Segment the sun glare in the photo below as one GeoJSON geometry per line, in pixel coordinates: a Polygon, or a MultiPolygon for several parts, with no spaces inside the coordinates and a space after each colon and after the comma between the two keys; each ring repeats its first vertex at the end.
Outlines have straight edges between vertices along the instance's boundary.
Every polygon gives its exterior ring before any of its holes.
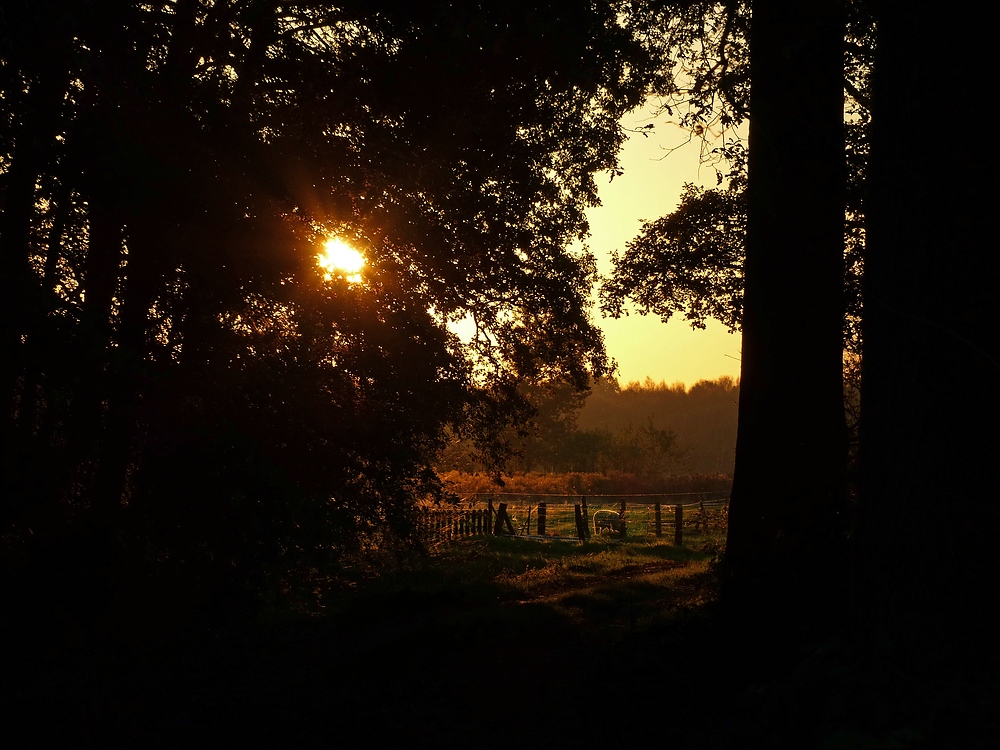
{"type": "Polygon", "coordinates": [[[336,274],[343,275],[349,282],[361,282],[361,271],[365,264],[364,256],[357,250],[339,238],[330,238],[324,244],[324,252],[317,256],[317,263],[324,272],[324,279],[329,280],[336,274]]]}

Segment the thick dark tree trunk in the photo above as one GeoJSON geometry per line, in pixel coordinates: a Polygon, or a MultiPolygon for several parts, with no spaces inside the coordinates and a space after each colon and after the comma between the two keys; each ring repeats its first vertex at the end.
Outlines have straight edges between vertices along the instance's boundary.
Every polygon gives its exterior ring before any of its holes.
{"type": "Polygon", "coordinates": [[[956,114],[972,102],[991,101],[992,61],[984,59],[993,47],[984,24],[965,13],[947,13],[918,5],[885,2],[879,7],[877,56],[874,81],[868,241],[866,256],[861,441],[862,490],[858,539],[858,618],[861,626],[897,630],[903,622],[963,633],[983,625],[1000,583],[995,548],[1000,531],[996,475],[1000,444],[1000,344],[996,320],[998,264],[995,223],[996,149],[972,147],[961,131],[927,130],[927,103],[936,98],[956,114]],[[944,65],[935,51],[955,40],[962,40],[962,66],[944,65]]]}
{"type": "Polygon", "coordinates": [[[806,633],[847,609],[842,572],[845,495],[846,436],[842,378],[844,300],[843,241],[845,177],[842,82],[845,17],[841,1],[764,0],[754,5],[751,45],[752,79],[748,219],[739,425],[723,597],[742,614],[760,615],[759,624],[779,622],[806,633]]]}

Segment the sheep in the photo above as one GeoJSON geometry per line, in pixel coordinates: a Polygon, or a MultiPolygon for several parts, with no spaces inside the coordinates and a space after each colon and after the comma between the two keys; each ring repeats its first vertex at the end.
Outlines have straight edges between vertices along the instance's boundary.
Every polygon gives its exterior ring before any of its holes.
{"type": "Polygon", "coordinates": [[[604,532],[620,534],[623,526],[623,520],[620,514],[616,512],[608,510],[596,510],[593,515],[594,529],[594,533],[599,535],[604,532]]]}

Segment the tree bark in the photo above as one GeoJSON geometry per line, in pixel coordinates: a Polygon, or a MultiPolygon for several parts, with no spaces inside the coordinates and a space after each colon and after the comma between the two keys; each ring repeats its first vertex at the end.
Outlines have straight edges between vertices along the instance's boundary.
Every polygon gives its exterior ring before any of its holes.
{"type": "Polygon", "coordinates": [[[844,305],[843,236],[846,169],[844,153],[843,94],[844,7],[835,0],[805,3],[792,0],[755,2],[751,38],[752,93],[749,144],[748,223],[738,437],[723,590],[724,599],[743,616],[752,615],[762,624],[781,622],[809,631],[847,609],[841,570],[846,489],[846,437],[842,377],[844,305]]]}
{"type": "Polygon", "coordinates": [[[896,629],[903,622],[929,621],[968,637],[970,630],[984,625],[1000,580],[994,548],[1000,529],[996,503],[996,468],[1000,447],[1000,346],[996,322],[998,264],[994,220],[996,150],[973,148],[945,131],[943,141],[931,140],[924,126],[929,100],[938,97],[958,107],[970,102],[991,100],[992,61],[985,59],[992,47],[985,24],[970,22],[968,14],[934,12],[922,6],[885,1],[878,6],[878,45],[873,87],[872,153],[869,171],[869,204],[864,283],[864,348],[862,366],[861,453],[862,486],[857,549],[857,617],[862,628],[896,629]],[[933,52],[951,39],[962,39],[962,68],[944,65],[933,52]]]}

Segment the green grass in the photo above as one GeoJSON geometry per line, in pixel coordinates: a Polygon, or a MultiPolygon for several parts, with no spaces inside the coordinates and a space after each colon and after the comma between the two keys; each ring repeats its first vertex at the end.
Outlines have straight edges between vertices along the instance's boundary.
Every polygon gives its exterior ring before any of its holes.
{"type": "Polygon", "coordinates": [[[437,618],[460,617],[465,613],[493,609],[501,619],[524,616],[513,611],[526,605],[541,619],[553,616],[600,630],[635,630],[672,617],[677,611],[696,607],[715,596],[712,563],[720,538],[716,536],[679,548],[664,540],[641,538],[615,539],[600,537],[584,542],[485,536],[441,544],[433,554],[407,559],[394,569],[360,580],[351,590],[326,598],[325,614],[341,621],[377,621],[392,613],[423,614],[437,618]]]}

